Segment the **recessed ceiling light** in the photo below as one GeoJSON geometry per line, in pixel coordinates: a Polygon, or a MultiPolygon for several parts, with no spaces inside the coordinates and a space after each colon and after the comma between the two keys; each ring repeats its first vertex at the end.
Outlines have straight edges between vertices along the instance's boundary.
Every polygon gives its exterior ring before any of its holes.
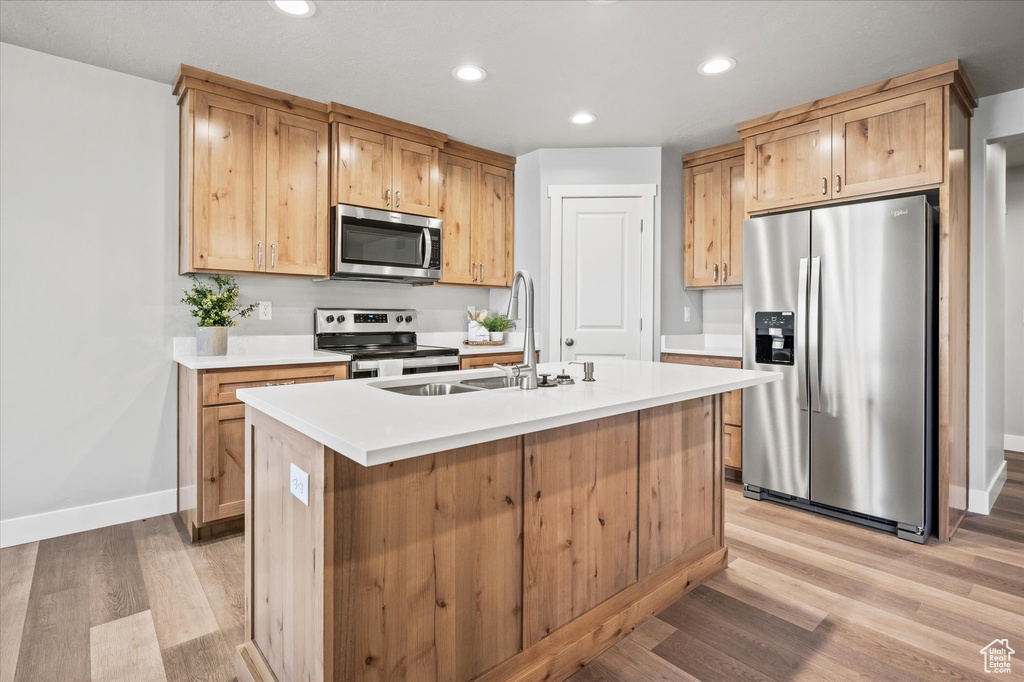
{"type": "Polygon", "coordinates": [[[581,112],[570,116],[569,121],[578,125],[584,125],[592,123],[596,120],[596,116],[590,113],[585,112],[581,112]]]}
{"type": "Polygon", "coordinates": [[[268,0],[270,5],[280,12],[292,17],[305,18],[312,16],[315,12],[316,8],[312,0],[268,0]]]}
{"type": "Polygon", "coordinates": [[[707,60],[701,63],[698,68],[698,72],[705,75],[714,75],[724,73],[731,70],[735,67],[736,63],[735,59],[727,57],[715,58],[707,60]]]}
{"type": "Polygon", "coordinates": [[[483,80],[487,76],[487,72],[481,67],[470,65],[462,65],[454,68],[452,72],[453,76],[460,80],[471,82],[483,80]]]}

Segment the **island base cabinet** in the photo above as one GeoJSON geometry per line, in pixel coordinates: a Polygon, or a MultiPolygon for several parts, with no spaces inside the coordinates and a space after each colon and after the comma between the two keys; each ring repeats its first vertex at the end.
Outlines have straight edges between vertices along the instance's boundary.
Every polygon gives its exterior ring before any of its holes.
{"type": "Polygon", "coordinates": [[[247,405],[245,414],[246,530],[245,643],[238,647],[236,666],[239,680],[384,680],[439,681],[563,680],[646,620],[727,565],[727,549],[722,545],[720,399],[709,397],[365,468],[247,405]]]}

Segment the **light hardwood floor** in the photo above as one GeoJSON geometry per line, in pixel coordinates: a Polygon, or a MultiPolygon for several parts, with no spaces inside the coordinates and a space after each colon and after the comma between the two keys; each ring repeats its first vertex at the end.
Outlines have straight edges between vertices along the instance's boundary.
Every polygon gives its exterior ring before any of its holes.
{"type": "MultiPolygon", "coordinates": [[[[788,680],[987,680],[979,650],[995,638],[1007,638],[1018,652],[1011,675],[999,679],[1024,679],[1024,455],[1007,453],[1009,477],[991,516],[968,516],[952,543],[917,546],[889,535],[768,503],[746,500],[735,483],[726,490],[726,540],[730,547],[730,568],[650,620],[574,675],[573,681],[788,680]]],[[[190,545],[175,517],[166,516],[0,550],[0,680],[232,680],[234,646],[242,641],[242,539],[240,535],[190,545]]]]}

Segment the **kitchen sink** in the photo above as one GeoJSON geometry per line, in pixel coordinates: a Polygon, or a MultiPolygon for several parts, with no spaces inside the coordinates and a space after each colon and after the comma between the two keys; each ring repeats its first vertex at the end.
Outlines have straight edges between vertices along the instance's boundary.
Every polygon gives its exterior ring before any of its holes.
{"type": "Polygon", "coordinates": [[[476,379],[469,379],[461,381],[460,384],[477,388],[490,390],[503,388],[518,387],[520,383],[520,377],[497,376],[499,377],[488,377],[476,379]]]}
{"type": "Polygon", "coordinates": [[[376,386],[379,388],[389,391],[408,395],[423,396],[435,396],[474,392],[482,389],[469,386],[465,386],[454,383],[438,383],[433,383],[393,386],[376,386]]]}

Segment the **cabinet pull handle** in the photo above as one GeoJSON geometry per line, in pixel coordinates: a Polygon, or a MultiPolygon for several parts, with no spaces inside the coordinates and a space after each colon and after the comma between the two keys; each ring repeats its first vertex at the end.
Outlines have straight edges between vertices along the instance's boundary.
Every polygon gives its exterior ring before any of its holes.
{"type": "Polygon", "coordinates": [[[724,284],[727,280],[727,263],[723,262],[722,267],[722,281],[724,284]]]}
{"type": "Polygon", "coordinates": [[[716,263],[713,268],[713,281],[717,283],[718,281],[718,277],[719,265],[716,263]]]}
{"type": "Polygon", "coordinates": [[[391,191],[389,187],[385,191],[385,207],[390,207],[391,199],[391,191]]]}
{"type": "Polygon", "coordinates": [[[276,243],[271,243],[271,256],[270,265],[271,269],[274,269],[276,262],[276,243]]]}
{"type": "Polygon", "coordinates": [[[277,386],[292,385],[297,382],[293,379],[292,381],[280,382],[279,383],[267,382],[264,385],[268,387],[273,386],[277,386]]]}
{"type": "Polygon", "coordinates": [[[480,282],[484,282],[485,277],[484,276],[484,265],[482,262],[480,265],[480,282]]]}
{"type": "Polygon", "coordinates": [[[835,193],[840,195],[841,191],[841,177],[838,173],[835,177],[835,193]]]}
{"type": "Polygon", "coordinates": [[[473,265],[473,274],[472,281],[477,281],[477,264],[474,260],[473,265]]]}
{"type": "Polygon", "coordinates": [[[823,177],[822,180],[822,196],[827,195],[828,191],[827,182],[827,177],[823,177]]]}
{"type": "Polygon", "coordinates": [[[401,200],[400,195],[400,191],[396,191],[395,193],[396,203],[396,208],[400,207],[401,200]]]}
{"type": "Polygon", "coordinates": [[[262,266],[262,242],[258,241],[257,246],[257,262],[256,267],[259,268],[262,266]]]}

